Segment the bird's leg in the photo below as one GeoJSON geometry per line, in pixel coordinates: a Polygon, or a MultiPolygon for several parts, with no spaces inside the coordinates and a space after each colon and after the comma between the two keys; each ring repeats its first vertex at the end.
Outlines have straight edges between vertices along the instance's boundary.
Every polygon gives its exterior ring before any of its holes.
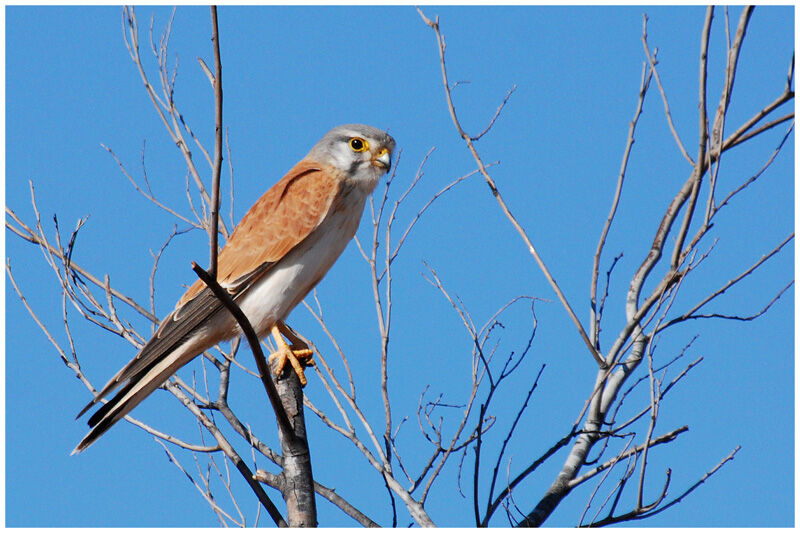
{"type": "Polygon", "coordinates": [[[304,368],[317,365],[313,358],[313,352],[317,349],[308,340],[283,321],[278,321],[277,325],[282,335],[288,339],[292,350],[304,368]]]}
{"type": "Polygon", "coordinates": [[[303,368],[313,363],[313,350],[309,349],[308,345],[296,336],[292,330],[285,324],[281,320],[271,327],[271,332],[278,349],[269,356],[270,363],[274,365],[274,370],[277,377],[281,374],[288,359],[297,375],[302,386],[306,386],[307,382],[303,368]],[[285,335],[291,341],[291,346],[285,341],[281,334],[285,335]]]}
{"type": "MultiPolygon", "coordinates": [[[[282,335],[288,339],[293,350],[296,351],[299,349],[307,349],[313,352],[314,348],[310,346],[309,341],[283,321],[279,321],[276,323],[282,335]]],[[[302,356],[304,366],[306,367],[315,365],[313,358],[313,354],[309,357],[302,356]]]]}

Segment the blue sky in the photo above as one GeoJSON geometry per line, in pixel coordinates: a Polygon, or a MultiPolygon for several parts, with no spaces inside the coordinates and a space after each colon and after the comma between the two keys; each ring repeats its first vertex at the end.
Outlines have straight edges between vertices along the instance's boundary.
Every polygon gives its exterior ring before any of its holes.
{"type": "MultiPolygon", "coordinates": [[[[545,8],[425,7],[427,16],[440,15],[451,81],[464,81],[453,91],[457,110],[470,133],[482,130],[511,86],[518,87],[490,134],[477,144],[507,202],[535,243],[581,320],[588,321],[588,293],[592,256],[611,201],[642,72],[642,13],[647,12],[650,47],[659,49],[659,69],[677,129],[691,154],[697,145],[697,60],[704,7],[545,8]]],[[[160,199],[187,214],[184,165],[150,105],[122,39],[119,7],[6,7],[6,204],[28,223],[33,222],[28,181],[33,181],[44,227],[51,233],[53,213],[66,233],[80,217],[91,216],[79,235],[73,260],[146,304],[153,256],[173,228],[174,219],[136,194],[102,144],[111,148],[138,178],[144,141],[148,178],[160,199]]],[[[421,181],[397,215],[402,228],[437,190],[476,167],[451,123],[444,100],[434,36],[411,6],[386,8],[366,7],[219,8],[226,110],[235,180],[235,220],[332,126],[357,121],[389,129],[402,152],[391,200],[409,183],[426,153],[434,147],[421,181]]],[[[535,303],[538,328],[530,355],[494,408],[508,422],[542,364],[547,366],[510,449],[514,473],[557,441],[579,413],[596,371],[562,307],[480,177],[473,175],[441,198],[424,214],[395,263],[390,373],[396,420],[409,416],[401,437],[410,461],[422,461],[428,452],[416,426],[416,405],[424,387],[454,404],[464,400],[471,345],[451,307],[423,277],[426,261],[481,325],[508,300],[523,294],[548,299],[535,303]]],[[[664,335],[656,355],[663,364],[699,333],[684,360],[704,359],[664,401],[656,434],[687,424],[691,431],[651,453],[652,497],[666,468],[672,468],[671,496],[679,494],[740,444],[737,457],[684,501],[641,526],[788,526],[794,524],[794,288],[764,316],[752,322],[691,321],[664,335]]],[[[28,315],[6,278],[5,452],[6,526],[214,526],[215,515],[151,437],[127,423],[120,423],[85,454],[68,456],[87,426],[73,417],[90,397],[28,315]]],[[[655,84],[646,100],[631,159],[620,212],[607,243],[601,273],[623,252],[612,281],[604,328],[611,336],[623,323],[626,285],[647,251],[665,205],[686,178],[687,166],[673,142],[655,84]]],[[[790,234],[794,225],[794,135],[768,171],[721,216],[706,245],[718,238],[717,247],[675,304],[685,309],[748,267],[790,234]]],[[[327,321],[349,356],[369,419],[382,428],[375,317],[367,266],[352,244],[318,288],[327,321]]],[[[793,48],[793,7],[758,7],[748,29],[726,129],[730,132],[781,93],[793,48]]],[[[392,522],[383,482],[351,444],[308,415],[315,475],[384,526],[392,522]]],[[[175,17],[170,49],[179,64],[176,98],[186,119],[210,148],[213,137],[212,93],[195,57],[211,58],[209,9],[180,7],[175,17]]],[[[60,342],[65,342],[57,281],[37,249],[6,232],[6,256],[27,299],[60,342]]],[[[754,313],[794,277],[793,241],[755,275],[714,303],[709,312],[754,313]]],[[[164,316],[194,277],[188,263],[207,260],[207,236],[196,230],[173,241],[157,273],[156,313],[164,316]]],[[[135,354],[131,345],[74,317],[73,336],[86,374],[99,385],[135,354]]],[[[783,125],[731,153],[723,164],[721,188],[728,191],[759,170],[787,130],[783,125]]],[[[444,471],[426,506],[437,525],[471,526],[472,502],[457,494],[455,460],[444,471]]],[[[158,391],[133,414],[161,429],[197,441],[197,427],[169,393],[158,391]]],[[[257,383],[239,374],[233,399],[268,442],[275,443],[274,423],[257,383]]],[[[527,511],[539,500],[566,457],[562,451],[515,492],[515,503],[527,511]]],[[[529,335],[530,311],[520,304],[504,315],[501,350],[519,349],[529,335]]],[[[717,10],[709,58],[710,110],[718,99],[724,53],[723,11],[717,10]]],[[[594,484],[574,490],[546,525],[574,526],[594,484]]],[[[315,341],[331,361],[335,354],[308,311],[298,306],[289,323],[315,341]]],[[[139,8],[143,53],[153,65],[146,41],[151,12],[159,33],[171,10],[139,8]]],[[[321,525],[352,525],[350,518],[320,502],[321,525]]],[[[306,394],[327,409],[324,391],[312,374],[306,394]]],[[[237,484],[249,524],[255,516],[256,502],[237,484]]],[[[150,327],[120,304],[119,310],[145,332],[150,327]]],[[[364,243],[372,236],[367,218],[358,233],[364,243]]],[[[180,372],[188,380],[200,367],[196,362],[180,372]]],[[[646,400],[640,394],[627,408],[631,414],[646,400]]],[[[401,508],[400,525],[410,521],[401,508]]]]}

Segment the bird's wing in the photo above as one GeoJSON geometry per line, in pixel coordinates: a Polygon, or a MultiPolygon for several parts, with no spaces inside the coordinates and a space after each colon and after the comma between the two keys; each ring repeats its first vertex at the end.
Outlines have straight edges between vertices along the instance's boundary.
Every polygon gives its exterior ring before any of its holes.
{"type": "MultiPolygon", "coordinates": [[[[218,258],[218,281],[223,285],[232,283],[251,272],[264,263],[275,263],[302,241],[321,223],[331,206],[342,181],[338,173],[333,168],[307,162],[300,162],[280,181],[263,195],[251,208],[237,226],[218,258]]],[[[178,308],[206,288],[199,278],[187,291],[178,302],[178,308]]]]}
{"type": "MultiPolygon", "coordinates": [[[[242,294],[293,248],[303,241],[324,219],[331,208],[342,181],[334,169],[309,162],[301,161],[259,199],[243,217],[218,257],[218,281],[235,297],[242,294]]],[[[199,278],[181,298],[175,308],[162,322],[154,335],[133,359],[112,378],[80,413],[78,417],[123,382],[137,376],[143,376],[146,370],[178,346],[200,325],[221,309],[222,305],[199,278]]],[[[101,410],[111,409],[107,403],[101,410]]]]}

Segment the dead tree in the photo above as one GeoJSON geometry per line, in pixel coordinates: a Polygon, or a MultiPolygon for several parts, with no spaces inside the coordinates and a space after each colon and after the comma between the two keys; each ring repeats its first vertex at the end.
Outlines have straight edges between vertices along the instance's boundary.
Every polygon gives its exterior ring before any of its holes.
{"type": "MultiPolygon", "coordinates": [[[[647,518],[677,504],[734,456],[738,448],[669,499],[670,471],[661,480],[648,470],[648,454],[686,433],[686,425],[656,432],[659,408],[669,393],[703,358],[683,364],[690,346],[666,360],[656,352],[659,336],[676,324],[710,319],[751,320],[765,313],[793,284],[792,280],[750,314],[708,312],[707,305],[754,273],[794,238],[751,251],[753,266],[734,274],[720,273],[718,286],[709,286],[706,296],[688,305],[676,299],[685,283],[715,249],[708,235],[720,212],[736,209],[732,201],[766,173],[793,133],[794,112],[777,116],[793,98],[793,58],[778,96],[743,124],[726,125],[740,54],[753,9],[746,7],[732,35],[724,12],[727,39],[723,90],[712,99],[707,90],[708,53],[715,8],[707,9],[699,53],[698,150],[692,155],[676,131],[655,52],[650,50],[644,18],[642,75],[609,213],[600,234],[587,281],[588,321],[584,323],[557,283],[559,273],[549,270],[528,231],[516,220],[476,143],[490,132],[515,90],[511,89],[484,130],[475,135],[465,131],[455,107],[445,59],[445,40],[438,21],[418,12],[434,34],[447,110],[468,152],[473,171],[447,178],[435,194],[415,206],[412,197],[434,152],[433,147],[407,178],[402,159],[370,202],[371,241],[356,241],[365,263],[376,312],[378,373],[369,394],[359,393],[346,348],[326,321],[317,293],[303,303],[327,337],[328,352],[303,339],[315,352],[316,374],[327,395],[315,398],[289,378],[279,384],[280,401],[273,402],[281,449],[273,449],[228,402],[232,372],[264,385],[272,399],[271,383],[259,345],[249,338],[258,369],[250,369],[238,343],[202,354],[202,382],[188,382],[176,375],[163,385],[198,424],[199,442],[187,442],[130,416],[125,419],[152,435],[209,505],[220,525],[255,525],[260,520],[245,515],[242,499],[255,497],[278,525],[316,525],[315,495],[323,497],[363,527],[377,526],[373,509],[359,509],[331,487],[311,477],[304,417],[329,429],[332,438],[343,437],[358,452],[376,490],[386,490],[393,526],[404,525],[398,511],[404,509],[418,526],[463,525],[457,518],[433,518],[426,504],[434,486],[465,497],[474,526],[498,525],[504,517],[516,525],[539,526],[578,485],[597,483],[577,524],[597,526],[647,518]],[[390,373],[392,324],[404,319],[393,314],[393,267],[418,222],[436,200],[469,178],[482,179],[565,311],[586,351],[583,359],[596,370],[595,383],[585,393],[585,404],[558,441],[538,444],[544,452],[524,457],[525,467],[512,466],[507,455],[512,438],[528,421],[525,414],[544,375],[544,365],[536,363],[522,391],[508,385],[529,362],[538,324],[534,306],[546,295],[514,297],[485,320],[477,320],[431,265],[425,264],[425,278],[454,312],[464,331],[448,332],[453,338],[465,335],[469,342],[470,378],[457,402],[425,390],[420,391],[417,413],[399,412],[389,383],[404,377],[390,373]],[[604,261],[605,242],[624,203],[628,161],[633,151],[637,125],[655,81],[675,143],[687,163],[685,180],[663,211],[648,222],[656,229],[649,249],[624,294],[609,293],[609,283],[620,256],[604,261]],[[758,173],[732,187],[719,186],[722,157],[730,150],[779,127],[786,130],[758,173]],[[529,323],[521,345],[507,352],[497,346],[509,312],[523,313],[529,323]],[[428,453],[412,455],[400,435],[405,422],[415,417],[428,453]],[[619,331],[601,331],[603,313],[612,306],[625,312],[626,323],[619,331]],[[649,388],[648,401],[623,420],[621,406],[639,388],[649,388]],[[567,458],[555,479],[543,479],[538,468],[568,450],[567,458]],[[247,496],[234,490],[229,468],[233,466],[251,490],[247,496]],[[542,494],[531,509],[519,509],[518,494],[542,494]],[[270,498],[264,486],[275,489],[285,502],[287,520],[270,498]],[[370,403],[381,405],[383,420],[378,425],[366,414],[370,403]],[[515,408],[499,407],[499,395],[516,391],[515,408]],[[654,482],[659,484],[658,497],[648,502],[643,496],[654,482]],[[446,483],[445,466],[456,463],[458,475],[446,483]],[[243,438],[248,448],[238,450],[234,439],[243,438]],[[488,443],[489,431],[500,445],[488,443]],[[603,502],[599,493],[610,484],[603,502]]],[[[154,258],[147,305],[113,287],[108,276],[94,274],[71,259],[83,221],[63,240],[57,224],[51,237],[42,222],[31,183],[34,222],[27,223],[7,206],[7,229],[39,248],[59,282],[67,345],[58,342],[27,302],[8,261],[6,268],[12,286],[66,365],[91,392],[96,389],[84,373],[72,339],[70,311],[138,348],[149,334],[131,326],[129,316],[138,315],[157,325],[154,276],[164,249],[182,232],[198,229],[209,233],[209,276],[198,267],[195,271],[213,288],[218,237],[225,239],[234,223],[219,216],[219,185],[223,165],[222,66],[215,10],[211,22],[215,48],[213,69],[200,62],[215,94],[215,149],[207,151],[174,100],[176,71],[167,64],[172,18],[157,43],[150,27],[150,48],[158,64],[155,77],[146,70],[140,55],[139,30],[134,9],[125,8],[122,16],[128,50],[157,116],[186,164],[188,205],[182,208],[161,202],[151,191],[146,172],[138,181],[114,152],[107,149],[135,190],[188,229],[172,231],[154,258]]],[[[315,458],[326,452],[313,448],[315,458]]]]}
{"type": "MultiPolygon", "coordinates": [[[[707,93],[708,53],[715,8],[711,5],[706,12],[699,54],[698,123],[698,150],[692,159],[673,125],[667,94],[658,73],[656,55],[649,50],[646,15],[641,36],[645,57],[636,105],[609,214],[599,236],[591,271],[588,332],[568,301],[524,228],[515,219],[474,144],[490,131],[514,89],[510,91],[485,129],[475,136],[464,131],[455,108],[445,60],[445,41],[438,21],[418,13],[435,34],[447,107],[453,122],[504,215],[514,227],[574,325],[597,369],[596,381],[570,432],[510,481],[493,500],[497,469],[492,478],[489,499],[482,511],[475,495],[475,525],[484,526],[513,490],[557,450],[565,446],[571,450],[561,470],[534,508],[513,520],[519,526],[540,526],[572,489],[605,471],[578,524],[599,526],[646,518],[675,505],[737,454],[738,447],[678,496],[667,500],[671,472],[667,472],[657,499],[644,501],[648,452],[655,446],[672,441],[689,428],[682,426],[659,436],[654,434],[660,403],[667,392],[703,358],[691,362],[673,380],[666,382],[662,372],[684,354],[660,366],[654,363],[654,352],[660,335],[670,327],[688,321],[714,318],[748,321],[763,315],[793,284],[792,279],[759,310],[747,315],[710,313],[704,307],[747,277],[794,239],[793,231],[781,242],[753,257],[753,265],[716,288],[684,310],[673,308],[683,283],[713,251],[714,243],[707,245],[707,236],[721,210],[729,207],[729,201],[761,177],[783,148],[793,130],[794,112],[774,117],[781,105],[793,100],[793,55],[784,84],[776,98],[726,137],[725,132],[726,118],[732,97],[740,54],[753,7],[744,8],[731,43],[727,9],[723,10],[727,40],[723,87],[711,120],[712,96],[707,93]],[[611,346],[602,351],[600,333],[603,310],[610,304],[608,290],[598,298],[598,282],[602,252],[620,203],[638,121],[653,78],[663,101],[665,116],[677,145],[687,162],[687,177],[661,216],[649,251],[630,282],[629,290],[621,302],[628,322],[612,338],[611,346]],[[756,174],[726,192],[718,191],[718,178],[724,153],[780,125],[787,129],[776,147],[756,174]],[[616,412],[625,396],[641,382],[650,385],[650,402],[637,415],[623,422],[616,421],[616,412]],[[624,472],[608,498],[600,504],[593,517],[584,521],[597,491],[615,465],[623,465],[624,472]],[[623,513],[616,508],[630,479],[635,487],[635,503],[623,513]],[[610,439],[631,436],[622,451],[601,463],[610,439]],[[646,417],[649,421],[643,441],[635,445],[636,432],[630,433],[631,424],[646,417]],[[625,391],[624,386],[641,365],[647,372],[625,391]],[[599,445],[603,448],[591,463],[600,465],[588,470],[590,452],[599,445]],[[660,270],[664,272],[660,278],[650,278],[660,270]],[[598,517],[606,509],[606,517],[598,517]]],[[[607,281],[619,257],[614,259],[606,275],[607,281]]],[[[476,451],[476,478],[480,451],[476,451]]]]}

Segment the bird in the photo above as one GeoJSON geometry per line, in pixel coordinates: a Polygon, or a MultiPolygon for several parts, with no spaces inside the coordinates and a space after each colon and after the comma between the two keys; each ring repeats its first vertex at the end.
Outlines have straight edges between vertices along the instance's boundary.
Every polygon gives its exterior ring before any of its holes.
{"type": "MultiPolygon", "coordinates": [[[[278,348],[269,358],[278,377],[288,360],[304,385],[303,363],[310,364],[312,352],[285,323],[286,317],[322,279],[354,236],[360,222],[366,201],[383,175],[390,171],[395,141],[386,131],[362,124],[347,124],[331,128],[287,174],[264,193],[241,219],[218,256],[217,281],[232,297],[247,317],[260,339],[271,334],[278,348]]],[[[177,370],[214,345],[241,335],[241,329],[231,314],[199,278],[188,289],[134,358],[112,377],[75,418],[80,417],[118,387],[119,391],[87,419],[90,430],[71,453],[81,453],[174,374],[177,370]]]]}

